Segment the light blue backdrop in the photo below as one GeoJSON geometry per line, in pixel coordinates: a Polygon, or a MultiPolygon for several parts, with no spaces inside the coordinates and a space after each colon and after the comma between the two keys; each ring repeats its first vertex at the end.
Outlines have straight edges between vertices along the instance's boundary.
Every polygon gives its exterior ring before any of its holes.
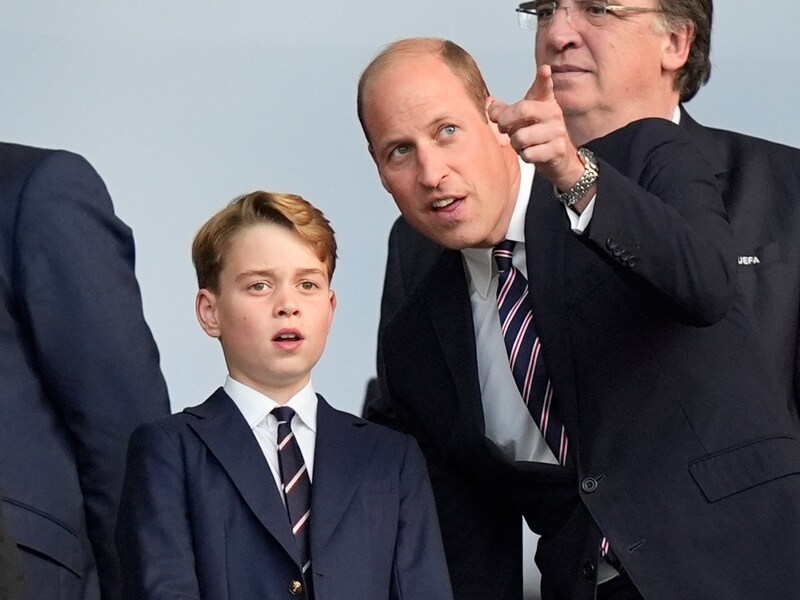
{"type": "MultiPolygon", "coordinates": [[[[159,346],[175,410],[200,401],[222,382],[225,370],[217,343],[201,333],[193,312],[195,285],[189,254],[190,240],[203,221],[233,197],[256,188],[299,193],[322,208],[334,224],[340,245],[340,263],[333,282],[340,302],[327,351],[314,376],[315,385],[338,407],[359,412],[366,380],[374,371],[375,341],[387,235],[397,210],[378,182],[355,116],[355,84],[360,71],[383,44],[401,37],[434,35],[453,38],[476,57],[494,94],[507,102],[520,99],[533,75],[532,34],[517,29],[513,1],[431,0],[321,2],[290,0],[142,0],[124,3],[117,0],[5,0],[0,6],[0,140],[70,149],[85,155],[105,178],[119,213],[135,232],[138,253],[137,268],[147,316],[159,346]]],[[[699,121],[800,146],[800,67],[798,62],[800,2],[781,0],[762,5],[749,0],[718,0],[712,57],[714,66],[712,81],[688,107],[699,121]]]]}
{"type": "MultiPolygon", "coordinates": [[[[194,279],[189,256],[190,241],[199,224],[234,196],[258,188],[299,193],[320,206],[333,222],[340,244],[340,263],[334,281],[340,304],[326,354],[314,374],[315,385],[339,407],[359,411],[365,382],[374,371],[375,337],[388,229],[397,212],[374,172],[354,113],[355,84],[361,69],[384,43],[405,36],[438,35],[454,39],[475,55],[495,96],[512,102],[528,88],[533,70],[531,33],[516,29],[513,1],[489,2],[482,0],[302,2],[295,0],[138,0],[7,1],[0,6],[0,139],[84,153],[105,179],[121,216],[133,227],[137,244],[137,267],[148,319],[157,340],[175,409],[200,401],[221,382],[225,372],[217,344],[202,333],[193,316],[194,279]]],[[[712,81],[689,108],[705,124],[731,128],[800,146],[798,41],[796,25],[800,20],[800,3],[784,0],[755,11],[751,0],[717,2],[712,81]]]]}

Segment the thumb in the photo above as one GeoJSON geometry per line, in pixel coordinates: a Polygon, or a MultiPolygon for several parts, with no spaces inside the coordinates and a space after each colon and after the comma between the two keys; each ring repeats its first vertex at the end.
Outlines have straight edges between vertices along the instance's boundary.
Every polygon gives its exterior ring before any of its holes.
{"type": "Polygon", "coordinates": [[[552,73],[550,65],[544,64],[538,67],[536,77],[533,83],[525,96],[525,100],[542,101],[555,100],[553,88],[552,73]]]}
{"type": "Polygon", "coordinates": [[[508,108],[508,104],[497,100],[493,98],[487,109],[487,115],[490,121],[497,123],[499,118],[500,114],[508,108]]]}

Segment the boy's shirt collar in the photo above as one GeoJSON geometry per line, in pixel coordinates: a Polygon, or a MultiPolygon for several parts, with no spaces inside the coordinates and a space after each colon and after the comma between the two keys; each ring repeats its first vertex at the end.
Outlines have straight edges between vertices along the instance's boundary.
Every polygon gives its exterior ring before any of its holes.
{"type": "MultiPolygon", "coordinates": [[[[224,391],[228,394],[242,414],[251,429],[255,429],[273,409],[282,406],[271,398],[252,388],[237,381],[228,375],[223,387],[224,391]]],[[[297,418],[301,419],[307,427],[316,433],[317,425],[317,410],[318,400],[313,388],[311,380],[284,405],[291,407],[295,412],[297,418]]]]}

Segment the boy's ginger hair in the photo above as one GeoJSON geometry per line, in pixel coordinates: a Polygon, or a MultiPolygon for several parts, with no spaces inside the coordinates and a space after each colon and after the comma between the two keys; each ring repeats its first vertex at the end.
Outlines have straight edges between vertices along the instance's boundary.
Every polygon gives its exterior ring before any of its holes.
{"type": "Polygon", "coordinates": [[[196,271],[199,288],[218,293],[220,275],[223,269],[226,255],[232,239],[237,233],[251,226],[261,224],[276,224],[294,232],[305,241],[327,268],[329,282],[335,269],[337,247],[334,232],[324,214],[299,195],[255,191],[236,199],[209,219],[196,234],[192,246],[192,258],[196,271]]]}

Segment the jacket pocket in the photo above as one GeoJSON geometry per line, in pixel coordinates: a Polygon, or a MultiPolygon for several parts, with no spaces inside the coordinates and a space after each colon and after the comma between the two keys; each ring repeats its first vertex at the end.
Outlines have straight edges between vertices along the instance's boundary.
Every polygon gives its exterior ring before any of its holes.
{"type": "Polygon", "coordinates": [[[789,475],[800,474],[800,443],[791,436],[775,436],[760,439],[720,451],[697,460],[690,464],[689,471],[709,502],[715,502],[739,492],[789,475]]]}
{"type": "Polygon", "coordinates": [[[9,529],[14,539],[19,546],[33,551],[59,564],[72,572],[80,578],[83,574],[83,553],[81,544],[77,535],[56,520],[44,513],[30,506],[5,498],[3,508],[9,529]]]}

